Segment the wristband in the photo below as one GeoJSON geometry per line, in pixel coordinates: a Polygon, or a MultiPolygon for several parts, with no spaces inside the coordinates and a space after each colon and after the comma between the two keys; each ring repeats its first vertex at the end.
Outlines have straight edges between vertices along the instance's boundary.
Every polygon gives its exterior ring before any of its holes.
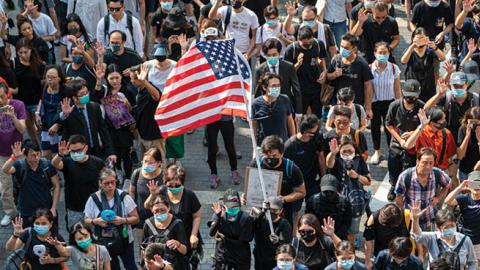
{"type": "Polygon", "coordinates": [[[13,154],[11,154],[10,158],[12,161],[16,161],[17,159],[17,157],[13,154]]]}
{"type": "Polygon", "coordinates": [[[125,224],[128,225],[128,218],[125,217],[124,220],[125,218],[125,224]]]}

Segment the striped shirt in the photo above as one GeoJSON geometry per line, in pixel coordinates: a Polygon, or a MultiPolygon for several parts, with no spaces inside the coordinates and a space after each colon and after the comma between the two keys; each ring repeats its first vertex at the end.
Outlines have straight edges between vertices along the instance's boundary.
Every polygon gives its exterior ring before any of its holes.
{"type": "Polygon", "coordinates": [[[374,79],[372,80],[373,86],[373,98],[372,102],[381,101],[387,101],[395,99],[394,88],[394,83],[396,78],[399,78],[401,71],[397,65],[392,63],[388,62],[386,68],[382,71],[381,71],[377,61],[374,61],[370,66],[374,79]]]}

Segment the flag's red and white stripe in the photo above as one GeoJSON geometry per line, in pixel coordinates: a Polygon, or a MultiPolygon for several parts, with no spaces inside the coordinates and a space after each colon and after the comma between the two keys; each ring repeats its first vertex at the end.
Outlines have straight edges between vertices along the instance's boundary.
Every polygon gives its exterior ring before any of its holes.
{"type": "MultiPolygon", "coordinates": [[[[229,115],[247,118],[247,107],[244,101],[244,97],[241,74],[230,76],[217,80],[211,66],[200,51],[194,45],[177,63],[169,75],[162,96],[155,114],[155,119],[163,137],[167,137],[179,135],[191,130],[219,120],[222,115],[229,115]]],[[[247,103],[250,107],[250,98],[251,78],[243,81],[246,92],[247,103]]],[[[248,63],[239,52],[235,53],[241,57],[245,63],[248,63]]]]}

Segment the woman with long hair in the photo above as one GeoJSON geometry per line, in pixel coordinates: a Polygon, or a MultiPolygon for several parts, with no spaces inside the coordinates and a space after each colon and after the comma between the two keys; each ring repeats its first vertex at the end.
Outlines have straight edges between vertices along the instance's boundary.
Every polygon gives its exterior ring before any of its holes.
{"type": "Polygon", "coordinates": [[[16,47],[17,56],[14,60],[14,70],[18,83],[18,93],[14,97],[24,102],[26,108],[27,114],[26,124],[29,137],[39,145],[38,135],[36,131],[35,122],[35,114],[37,107],[42,95],[42,87],[41,83],[45,69],[45,65],[34,48],[32,42],[27,38],[25,37],[18,40],[16,47]]]}
{"type": "Polygon", "coordinates": [[[161,39],[162,43],[167,43],[169,53],[168,58],[169,58],[175,61],[178,61],[182,55],[189,47],[182,45],[183,41],[188,41],[188,44],[195,39],[195,32],[192,25],[188,22],[182,10],[177,7],[173,7],[166,18],[163,22],[160,31],[161,39]]]}
{"type": "Polygon", "coordinates": [[[41,142],[42,156],[49,159],[52,159],[52,153],[58,153],[58,144],[62,138],[58,133],[60,127],[58,123],[55,123],[56,117],[59,112],[60,106],[60,102],[66,96],[65,89],[65,85],[66,80],[62,70],[59,66],[55,65],[46,68],[45,81],[41,99],[38,104],[35,114],[37,126],[41,128],[40,139],[41,142]]]}
{"type": "Polygon", "coordinates": [[[74,61],[79,61],[83,60],[72,56],[72,49],[76,46],[80,45],[84,47],[85,51],[89,54],[90,57],[93,57],[94,50],[90,47],[93,41],[93,37],[88,34],[83,23],[78,15],[74,13],[67,15],[67,16],[62,29],[62,35],[60,40],[61,48],[60,54],[63,63],[70,63],[74,61]]]}

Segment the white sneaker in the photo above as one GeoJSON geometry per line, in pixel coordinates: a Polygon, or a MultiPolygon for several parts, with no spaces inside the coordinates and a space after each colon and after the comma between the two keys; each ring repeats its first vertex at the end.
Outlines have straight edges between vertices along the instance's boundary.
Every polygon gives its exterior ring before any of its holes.
{"type": "Polygon", "coordinates": [[[378,154],[374,154],[371,158],[370,160],[370,164],[376,165],[380,163],[380,156],[381,158],[380,154],[376,155],[378,154]]]}
{"type": "Polygon", "coordinates": [[[4,216],[0,222],[0,225],[5,227],[6,226],[10,225],[11,221],[11,217],[8,215],[4,215],[4,216]]]}

